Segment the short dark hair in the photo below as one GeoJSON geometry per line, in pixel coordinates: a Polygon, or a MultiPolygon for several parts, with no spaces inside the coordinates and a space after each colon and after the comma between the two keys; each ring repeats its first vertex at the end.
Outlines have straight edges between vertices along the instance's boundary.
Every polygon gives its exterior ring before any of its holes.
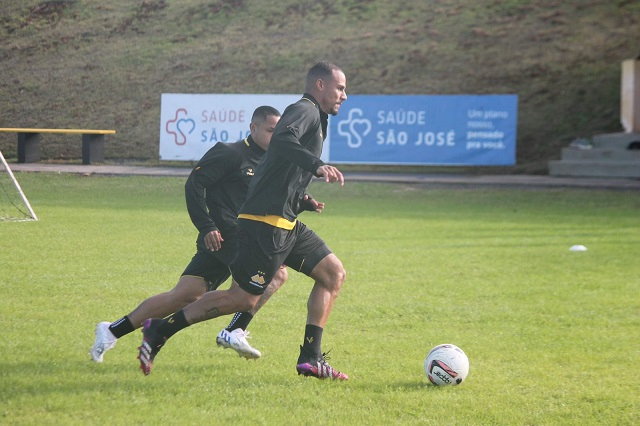
{"type": "Polygon", "coordinates": [[[270,106],[261,106],[256,108],[252,116],[251,121],[252,122],[257,124],[262,123],[266,121],[268,116],[272,116],[279,117],[281,116],[280,112],[275,108],[270,106]]]}
{"type": "Polygon", "coordinates": [[[306,78],[306,88],[308,92],[313,86],[318,79],[324,79],[332,76],[334,71],[342,71],[338,66],[333,63],[326,61],[322,61],[315,64],[308,72],[306,78]]]}

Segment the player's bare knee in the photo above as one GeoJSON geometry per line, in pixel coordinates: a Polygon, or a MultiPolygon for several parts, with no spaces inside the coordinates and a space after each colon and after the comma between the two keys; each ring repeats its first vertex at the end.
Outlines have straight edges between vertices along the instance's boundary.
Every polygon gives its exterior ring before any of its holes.
{"type": "Polygon", "coordinates": [[[171,300],[173,300],[178,307],[183,307],[200,299],[206,291],[206,282],[203,278],[190,276],[182,276],[174,288],[168,293],[171,300]]]}
{"type": "Polygon", "coordinates": [[[334,255],[329,255],[318,264],[311,273],[311,277],[318,283],[327,289],[336,293],[339,291],[346,278],[346,271],[341,261],[334,255]]]}
{"type": "Polygon", "coordinates": [[[281,267],[276,273],[273,278],[270,284],[274,291],[276,290],[284,284],[288,279],[288,272],[286,268],[287,267],[281,267]]]}
{"type": "Polygon", "coordinates": [[[252,310],[255,306],[257,302],[258,298],[254,297],[254,296],[244,292],[244,294],[240,293],[235,295],[234,302],[235,310],[239,312],[244,312],[252,310]]]}
{"type": "Polygon", "coordinates": [[[242,289],[236,285],[231,287],[227,292],[228,295],[231,296],[231,302],[233,306],[235,311],[240,312],[245,312],[253,310],[258,302],[260,297],[249,293],[242,289]]]}
{"type": "Polygon", "coordinates": [[[346,271],[341,263],[334,263],[327,271],[326,280],[323,284],[324,286],[337,294],[340,290],[343,284],[346,279],[346,271]]]}
{"type": "Polygon", "coordinates": [[[191,291],[179,290],[174,289],[169,293],[170,299],[175,301],[176,305],[180,305],[182,307],[186,306],[200,299],[204,293],[204,291],[200,291],[196,289],[192,289],[191,291]]]}
{"type": "Polygon", "coordinates": [[[245,312],[253,310],[256,306],[259,299],[257,298],[252,298],[248,300],[247,303],[246,307],[241,311],[245,312]]]}
{"type": "Polygon", "coordinates": [[[181,304],[185,306],[194,302],[198,300],[203,295],[199,294],[185,294],[180,300],[181,304]]]}
{"type": "Polygon", "coordinates": [[[345,268],[341,267],[338,273],[336,278],[337,288],[336,293],[340,290],[346,279],[347,273],[345,268]]]}
{"type": "Polygon", "coordinates": [[[333,262],[331,262],[329,269],[330,276],[332,281],[336,282],[340,287],[346,279],[346,271],[341,261],[336,257],[333,262]]]}
{"type": "Polygon", "coordinates": [[[339,280],[341,286],[343,284],[346,279],[347,273],[345,268],[341,265],[340,267],[338,280],[339,280]]]}

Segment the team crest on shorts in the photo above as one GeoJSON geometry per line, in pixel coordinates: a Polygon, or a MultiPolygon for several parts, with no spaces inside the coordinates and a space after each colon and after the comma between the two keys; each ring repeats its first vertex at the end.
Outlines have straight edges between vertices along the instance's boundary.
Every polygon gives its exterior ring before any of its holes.
{"type": "Polygon", "coordinates": [[[263,286],[265,283],[264,275],[263,272],[259,271],[259,272],[251,277],[251,284],[259,286],[263,286]]]}

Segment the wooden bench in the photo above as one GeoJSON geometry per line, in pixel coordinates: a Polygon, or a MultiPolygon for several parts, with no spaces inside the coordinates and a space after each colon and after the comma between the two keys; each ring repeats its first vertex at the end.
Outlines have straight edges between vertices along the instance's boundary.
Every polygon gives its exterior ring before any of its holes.
{"type": "Polygon", "coordinates": [[[40,159],[40,135],[45,133],[58,134],[82,134],[82,163],[87,164],[104,161],[104,153],[105,135],[110,134],[115,134],[116,130],[99,130],[77,129],[43,129],[21,128],[0,128],[0,132],[9,132],[18,134],[18,163],[25,163],[38,162],[40,159]]]}

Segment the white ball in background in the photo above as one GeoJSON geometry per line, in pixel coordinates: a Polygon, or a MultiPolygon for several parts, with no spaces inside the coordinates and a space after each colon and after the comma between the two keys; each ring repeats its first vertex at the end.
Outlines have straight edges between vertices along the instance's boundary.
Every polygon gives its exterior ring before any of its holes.
{"type": "Polygon", "coordinates": [[[568,250],[576,252],[582,252],[587,251],[587,248],[583,245],[574,245],[568,250]]]}

